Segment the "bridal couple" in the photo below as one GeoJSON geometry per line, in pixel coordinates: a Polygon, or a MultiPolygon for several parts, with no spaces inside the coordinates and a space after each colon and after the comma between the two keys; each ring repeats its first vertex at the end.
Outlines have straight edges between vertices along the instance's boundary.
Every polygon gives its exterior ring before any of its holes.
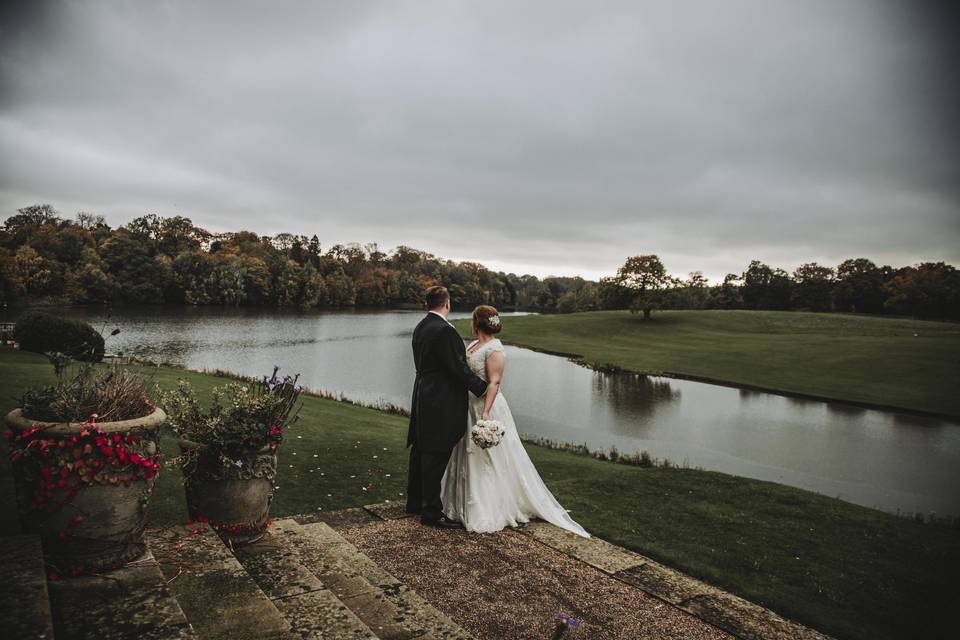
{"type": "Polygon", "coordinates": [[[485,533],[516,526],[536,517],[585,537],[590,535],[569,516],[544,484],[523,447],[506,400],[500,390],[505,364],[504,346],[495,336],[503,326],[494,307],[482,305],[474,309],[472,322],[475,340],[467,347],[447,318],[450,310],[450,299],[446,288],[437,286],[426,290],[427,314],[415,328],[412,343],[416,372],[407,445],[411,446],[406,511],[419,515],[423,524],[437,527],[485,533]],[[498,445],[485,449],[478,447],[468,434],[477,420],[501,421],[506,432],[498,445]]]}

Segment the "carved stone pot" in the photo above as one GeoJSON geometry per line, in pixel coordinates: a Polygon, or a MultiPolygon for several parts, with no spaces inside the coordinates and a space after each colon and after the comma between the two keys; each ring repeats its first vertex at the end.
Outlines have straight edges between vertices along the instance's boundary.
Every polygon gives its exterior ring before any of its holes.
{"type": "Polygon", "coordinates": [[[274,491],[277,463],[277,447],[265,447],[246,460],[228,468],[222,465],[219,457],[208,454],[207,445],[180,438],[179,443],[182,453],[192,455],[183,468],[187,503],[191,519],[208,521],[224,541],[231,543],[235,546],[250,543],[260,539],[266,531],[274,491]]]}
{"type": "Polygon", "coordinates": [[[143,418],[97,424],[95,432],[82,423],[43,422],[25,418],[19,408],[11,412],[4,419],[10,429],[12,466],[19,518],[24,531],[41,536],[47,562],[65,569],[81,570],[113,568],[142,555],[145,550],[143,535],[147,523],[150,502],[159,469],[158,453],[159,431],[167,416],[158,408],[143,418]]]}

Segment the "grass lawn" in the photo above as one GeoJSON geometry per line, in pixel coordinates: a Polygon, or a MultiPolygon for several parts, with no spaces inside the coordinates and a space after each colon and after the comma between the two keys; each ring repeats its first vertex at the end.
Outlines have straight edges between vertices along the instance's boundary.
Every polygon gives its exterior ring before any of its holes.
{"type": "MultiPolygon", "coordinates": [[[[656,311],[649,322],[624,310],[573,314],[508,317],[501,338],[509,343],[541,350],[579,356],[591,363],[612,365],[639,372],[664,373],[828,398],[960,417],[960,324],[840,314],[750,311],[656,311]]],[[[466,337],[469,332],[469,320],[454,323],[466,337]]]]}
{"type": "MultiPolygon", "coordinates": [[[[939,637],[935,630],[953,628],[952,608],[959,596],[955,578],[960,568],[960,530],[921,524],[789,487],[712,472],[681,469],[644,469],[599,461],[569,453],[528,445],[529,453],[555,495],[588,530],[605,539],[647,555],[837,637],[869,639],[939,637]]],[[[405,489],[406,452],[404,448],[406,420],[401,417],[330,400],[307,397],[300,422],[290,430],[282,447],[273,516],[337,509],[387,500],[400,500],[405,489]]],[[[4,349],[0,351],[0,408],[4,413],[17,405],[17,398],[28,385],[53,379],[51,368],[41,356],[4,349]]],[[[152,509],[152,525],[177,521],[187,518],[178,470],[163,469],[152,509]]],[[[219,379],[201,374],[162,368],[146,370],[165,388],[181,376],[205,394],[219,379]]],[[[168,456],[177,452],[169,434],[161,444],[168,456]]],[[[10,475],[5,454],[0,462],[0,475],[10,475]]]]}

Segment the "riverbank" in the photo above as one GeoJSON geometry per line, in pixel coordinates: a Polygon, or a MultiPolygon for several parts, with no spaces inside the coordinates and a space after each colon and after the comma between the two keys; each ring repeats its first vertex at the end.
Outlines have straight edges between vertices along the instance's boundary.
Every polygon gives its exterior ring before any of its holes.
{"type": "MultiPolygon", "coordinates": [[[[953,577],[960,568],[960,533],[956,529],[922,524],[789,487],[714,472],[619,465],[527,444],[528,452],[555,495],[587,529],[600,537],[653,558],[839,638],[934,637],[933,629],[945,624],[957,591],[953,577]]],[[[406,481],[405,418],[332,400],[306,397],[301,421],[291,429],[282,449],[273,516],[340,509],[389,500],[402,501],[406,481]]],[[[41,356],[0,348],[0,411],[11,410],[26,386],[54,379],[51,368],[41,356]]],[[[176,522],[187,518],[178,470],[163,468],[155,495],[151,525],[176,522]]],[[[222,380],[214,376],[168,368],[143,368],[162,387],[171,387],[179,377],[189,379],[203,397],[222,380]]],[[[175,451],[174,439],[167,433],[161,446],[168,454],[175,451]]],[[[8,464],[4,455],[0,468],[7,477],[8,464]]]]}
{"type": "MultiPolygon", "coordinates": [[[[663,375],[821,400],[845,402],[867,407],[897,410],[954,419],[960,416],[960,367],[960,324],[898,318],[793,312],[741,311],[657,311],[649,322],[630,312],[607,311],[564,315],[509,317],[500,336],[507,343],[577,359],[596,368],[615,368],[653,375],[663,375]]],[[[469,337],[469,321],[453,322],[465,337],[469,337]]]]}

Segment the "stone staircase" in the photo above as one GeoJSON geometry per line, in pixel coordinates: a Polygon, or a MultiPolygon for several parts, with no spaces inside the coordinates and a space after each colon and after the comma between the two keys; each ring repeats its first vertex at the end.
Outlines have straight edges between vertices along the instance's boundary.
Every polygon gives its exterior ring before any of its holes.
{"type": "Polygon", "coordinates": [[[206,524],[191,524],[147,531],[148,553],[123,568],[101,574],[48,581],[38,537],[22,534],[0,538],[8,561],[0,569],[0,615],[5,622],[4,637],[20,639],[97,640],[151,639],[156,640],[198,639],[203,640],[410,640],[470,640],[473,636],[381,568],[323,522],[302,525],[291,519],[277,521],[264,538],[234,554],[206,524]]]}
{"type": "MultiPolygon", "coordinates": [[[[278,520],[261,540],[233,552],[205,523],[153,529],[147,532],[147,554],[120,570],[66,579],[48,579],[38,537],[18,533],[0,537],[6,561],[0,565],[0,618],[5,622],[3,636],[17,639],[102,640],[150,639],[251,640],[343,639],[348,640],[468,640],[475,637],[383,567],[347,539],[363,544],[363,531],[390,536],[391,523],[409,522],[405,529],[414,539],[396,548],[392,557],[397,559],[428,533],[406,517],[395,503],[278,520]]],[[[598,539],[584,540],[545,523],[533,523],[506,535],[531,540],[549,550],[556,563],[562,557],[589,567],[605,579],[635,590],[637,604],[650,597],[710,625],[718,633],[746,640],[825,639],[824,635],[780,617],[770,611],[695,580],[634,553],[598,539]]],[[[436,592],[431,597],[460,618],[463,613],[436,592]]],[[[448,534],[436,540],[452,540],[448,534]]]]}

